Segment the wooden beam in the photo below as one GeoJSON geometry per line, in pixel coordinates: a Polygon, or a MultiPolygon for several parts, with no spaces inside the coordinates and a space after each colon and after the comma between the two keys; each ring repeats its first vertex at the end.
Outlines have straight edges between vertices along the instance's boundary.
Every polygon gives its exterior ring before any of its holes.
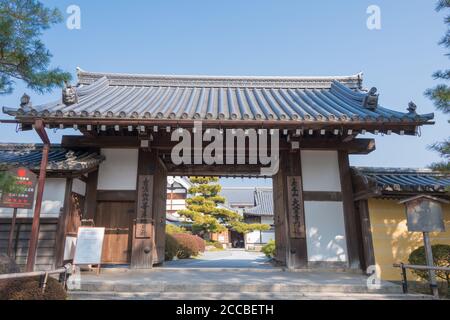
{"type": "Polygon", "coordinates": [[[317,191],[303,191],[303,195],[304,201],[342,201],[343,197],[341,192],[337,192],[317,191]]]}
{"type": "Polygon", "coordinates": [[[136,199],[136,191],[134,190],[97,190],[97,201],[119,202],[123,202],[130,201],[134,202],[136,199]]]}
{"type": "Polygon", "coordinates": [[[339,151],[338,154],[341,185],[343,199],[344,219],[346,235],[348,264],[350,268],[359,269],[361,266],[359,257],[357,228],[356,227],[357,222],[355,216],[355,211],[353,197],[353,190],[351,178],[351,172],[349,162],[348,153],[343,151],[339,151]]]}
{"type": "MultiPolygon", "coordinates": [[[[305,150],[341,150],[346,151],[350,154],[367,154],[375,150],[376,147],[374,139],[353,139],[349,141],[343,141],[342,137],[334,137],[305,137],[299,140],[299,148],[305,150]]],[[[86,136],[63,136],[62,141],[62,146],[68,148],[140,148],[140,140],[138,136],[100,136],[96,137],[86,136]]],[[[162,151],[166,151],[168,155],[172,149],[178,142],[171,141],[171,135],[162,132],[153,135],[153,140],[150,148],[162,151]]],[[[279,146],[280,151],[293,149],[284,137],[280,137],[279,146]]],[[[246,153],[252,151],[256,152],[258,149],[250,150],[247,146],[246,153]]],[[[203,148],[206,146],[211,142],[203,142],[203,148]]]]}
{"type": "MultiPolygon", "coordinates": [[[[366,120],[340,121],[315,121],[303,120],[301,121],[283,120],[203,120],[202,124],[204,128],[236,128],[237,122],[241,128],[254,128],[283,129],[295,130],[301,128],[305,130],[316,130],[325,129],[329,130],[340,129],[346,130],[350,129],[355,131],[364,129],[370,132],[375,130],[384,131],[391,130],[394,132],[399,132],[403,130],[405,134],[414,135],[416,126],[435,124],[433,121],[412,121],[414,122],[394,121],[380,123],[376,121],[372,122],[367,122],[366,120]]],[[[197,120],[183,119],[133,119],[113,118],[109,119],[79,118],[52,118],[45,118],[45,123],[54,126],[72,126],[76,123],[81,130],[81,126],[99,126],[103,125],[113,127],[116,125],[123,127],[130,126],[136,127],[141,126],[154,127],[152,126],[179,128],[192,128],[197,120]]],[[[36,120],[41,118],[26,116],[17,116],[16,121],[24,125],[24,126],[34,124],[36,120]]]]}
{"type": "Polygon", "coordinates": [[[35,126],[35,130],[41,139],[44,144],[50,144],[50,141],[47,134],[45,130],[45,126],[43,121],[41,120],[43,119],[38,119],[37,121],[36,119],[34,126],[35,126]]]}

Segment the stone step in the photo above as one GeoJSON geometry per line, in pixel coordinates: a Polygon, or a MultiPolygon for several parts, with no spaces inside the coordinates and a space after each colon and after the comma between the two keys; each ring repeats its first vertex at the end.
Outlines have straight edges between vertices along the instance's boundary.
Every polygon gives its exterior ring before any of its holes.
{"type": "Polygon", "coordinates": [[[215,292],[230,293],[253,292],[292,293],[351,293],[362,294],[367,293],[390,294],[402,294],[401,287],[396,285],[384,285],[380,290],[370,289],[365,285],[324,284],[320,285],[316,284],[287,284],[283,283],[265,284],[252,283],[242,284],[208,283],[175,283],[155,282],[143,284],[135,284],[105,281],[103,282],[82,282],[80,287],[69,287],[72,291],[105,292],[124,292],[147,293],[182,293],[191,292],[204,293],[215,292]]]}
{"type": "Polygon", "coordinates": [[[116,292],[106,291],[102,292],[80,291],[71,291],[69,294],[69,299],[74,300],[432,300],[432,296],[416,294],[394,294],[344,293],[333,293],[305,292],[299,293],[277,292],[184,292],[179,293],[173,292],[116,292]]]}

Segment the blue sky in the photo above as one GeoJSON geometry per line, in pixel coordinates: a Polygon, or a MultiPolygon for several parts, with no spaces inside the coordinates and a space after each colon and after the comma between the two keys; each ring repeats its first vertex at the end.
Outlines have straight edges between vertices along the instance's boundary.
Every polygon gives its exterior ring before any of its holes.
{"type": "MultiPolygon", "coordinates": [[[[376,138],[377,150],[368,156],[351,156],[352,165],[374,166],[421,167],[439,159],[436,154],[427,150],[427,145],[450,134],[449,125],[445,116],[435,111],[433,105],[422,93],[436,82],[430,77],[434,71],[448,67],[448,58],[444,57],[445,51],[437,43],[446,31],[442,16],[434,11],[435,1],[352,0],[348,1],[282,1],[251,0],[195,1],[170,0],[160,1],[137,0],[121,1],[59,1],[42,1],[49,6],[56,6],[64,12],[69,5],[76,4],[81,8],[81,30],[68,30],[64,23],[56,26],[46,32],[43,39],[54,56],[51,66],[59,66],[75,74],[76,66],[92,71],[168,74],[251,75],[346,75],[364,71],[365,87],[378,87],[382,105],[403,112],[411,100],[417,104],[419,113],[436,112],[436,125],[422,128],[422,137],[389,136],[376,138]],[[381,30],[367,30],[367,7],[373,4],[381,8],[381,30]]],[[[35,105],[60,96],[60,90],[44,95],[35,94],[19,83],[12,95],[0,97],[0,106],[17,107],[21,94],[29,92],[35,105]]],[[[3,124],[0,128],[0,142],[28,142],[39,141],[35,133],[16,133],[13,126],[3,124]]],[[[61,132],[50,132],[52,141],[60,142],[61,132]]],[[[71,134],[67,129],[64,134],[71,134]]]]}

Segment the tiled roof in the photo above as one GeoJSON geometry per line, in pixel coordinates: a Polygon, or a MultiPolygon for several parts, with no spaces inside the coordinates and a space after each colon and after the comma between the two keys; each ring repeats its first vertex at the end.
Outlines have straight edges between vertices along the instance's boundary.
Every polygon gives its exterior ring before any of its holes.
{"type": "Polygon", "coordinates": [[[356,167],[357,172],[374,181],[378,187],[383,192],[389,193],[396,192],[407,192],[430,193],[448,193],[448,189],[450,186],[450,174],[445,174],[426,169],[412,169],[408,168],[404,169],[398,168],[382,168],[360,167],[356,167]]]}
{"type": "Polygon", "coordinates": [[[225,204],[232,207],[235,206],[250,206],[254,205],[254,188],[250,187],[223,187],[220,193],[221,197],[222,196],[226,199],[225,204]]]}
{"type": "Polygon", "coordinates": [[[274,216],[273,201],[273,190],[267,188],[261,189],[263,188],[257,188],[254,193],[255,202],[255,206],[251,208],[244,208],[244,214],[250,215],[265,216],[274,216]]]}
{"type": "Polygon", "coordinates": [[[14,116],[25,116],[49,118],[97,118],[181,120],[281,120],[295,122],[321,122],[348,123],[359,121],[370,123],[377,123],[381,126],[389,122],[402,122],[422,124],[434,118],[434,114],[418,115],[413,108],[405,113],[384,108],[378,104],[378,97],[376,93],[362,90],[362,74],[342,77],[251,77],[167,76],[95,73],[78,70],[77,103],[65,105],[62,100],[37,106],[25,106],[17,109],[3,108],[4,113],[14,116]]]}
{"type": "MultiPolygon", "coordinates": [[[[58,145],[52,145],[50,149],[47,170],[50,171],[60,172],[69,171],[85,171],[97,167],[105,158],[101,155],[94,152],[82,150],[72,150],[63,148],[58,145]]],[[[36,144],[0,144],[0,170],[6,170],[13,167],[22,166],[29,168],[32,170],[39,170],[42,157],[42,145],[36,144]]]]}

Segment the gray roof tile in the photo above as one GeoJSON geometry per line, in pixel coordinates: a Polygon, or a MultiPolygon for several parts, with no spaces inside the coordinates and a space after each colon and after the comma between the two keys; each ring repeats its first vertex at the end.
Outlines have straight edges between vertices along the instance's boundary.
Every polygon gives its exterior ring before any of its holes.
{"type": "Polygon", "coordinates": [[[78,75],[79,83],[77,87],[78,103],[71,105],[66,105],[59,101],[32,107],[14,109],[4,108],[5,113],[15,116],[38,116],[60,118],[73,117],[148,119],[174,120],[178,119],[241,120],[329,121],[340,122],[357,121],[377,122],[402,121],[424,123],[434,118],[433,114],[419,115],[414,112],[402,113],[378,106],[374,109],[364,108],[364,99],[369,94],[361,89],[362,81],[361,74],[344,77],[222,77],[200,76],[166,76],[92,73],[79,70],[78,75]]]}
{"type": "MultiPolygon", "coordinates": [[[[73,171],[85,171],[96,167],[104,160],[103,156],[97,153],[84,150],[70,150],[53,144],[50,149],[47,170],[56,172],[73,171]]],[[[23,166],[35,171],[39,170],[42,157],[42,145],[38,144],[0,144],[0,170],[5,170],[19,166],[23,166]]]]}

